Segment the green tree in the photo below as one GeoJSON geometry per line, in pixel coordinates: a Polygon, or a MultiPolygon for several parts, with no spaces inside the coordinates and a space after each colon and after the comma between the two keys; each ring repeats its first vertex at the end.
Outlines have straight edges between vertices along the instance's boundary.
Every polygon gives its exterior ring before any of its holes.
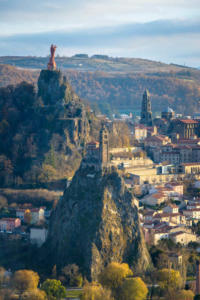
{"type": "Polygon", "coordinates": [[[79,267],[75,264],[72,264],[65,266],[62,270],[63,277],[64,275],[66,279],[66,284],[71,285],[69,286],[74,286],[81,287],[82,285],[83,280],[82,276],[79,272],[79,267]]]}
{"type": "Polygon", "coordinates": [[[66,291],[65,287],[61,284],[60,280],[50,279],[48,279],[44,281],[41,287],[41,288],[47,295],[48,299],[53,300],[57,299],[61,299],[65,297],[66,297],[66,291]]]}
{"type": "Polygon", "coordinates": [[[161,269],[163,270],[159,270],[157,274],[158,284],[160,285],[161,291],[162,289],[166,296],[166,298],[171,300],[174,299],[175,295],[175,293],[174,292],[180,289],[182,284],[182,279],[180,275],[179,271],[178,271],[171,269],[161,269]]]}
{"type": "Polygon", "coordinates": [[[111,295],[111,291],[108,289],[104,288],[99,284],[92,282],[94,283],[87,283],[83,288],[83,292],[81,296],[81,300],[114,300],[114,299],[111,295]]]}
{"type": "Polygon", "coordinates": [[[38,179],[42,182],[46,182],[56,179],[57,172],[55,168],[54,169],[51,165],[45,164],[43,164],[42,167],[41,173],[38,177],[38,179]]]}
{"type": "Polygon", "coordinates": [[[119,288],[122,284],[123,280],[128,276],[134,275],[133,274],[131,270],[128,265],[129,264],[123,263],[121,264],[116,262],[112,262],[100,273],[99,278],[100,283],[104,286],[110,289],[115,293],[117,292],[119,288]]]}
{"type": "Polygon", "coordinates": [[[35,272],[31,270],[19,270],[14,273],[13,282],[13,284],[16,290],[17,290],[21,293],[22,293],[27,290],[34,290],[37,288],[39,280],[39,275],[35,272]]]}
{"type": "Polygon", "coordinates": [[[121,287],[120,298],[122,300],[145,300],[148,293],[148,289],[146,285],[140,277],[136,277],[134,278],[129,278],[125,279],[121,287]]]}

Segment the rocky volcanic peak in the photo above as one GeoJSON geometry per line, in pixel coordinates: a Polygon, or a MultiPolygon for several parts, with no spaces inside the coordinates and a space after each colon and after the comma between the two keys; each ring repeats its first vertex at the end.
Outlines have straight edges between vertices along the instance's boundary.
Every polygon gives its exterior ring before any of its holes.
{"type": "Polygon", "coordinates": [[[54,126],[58,126],[58,130],[63,130],[68,129],[68,131],[71,143],[76,144],[80,144],[87,136],[89,128],[88,127],[88,123],[86,119],[84,105],[80,99],[72,89],[70,85],[60,71],[55,70],[53,71],[46,70],[42,70],[39,77],[38,82],[38,96],[42,101],[44,105],[42,109],[42,114],[45,114],[48,119],[51,114],[56,121],[54,126]]]}
{"type": "Polygon", "coordinates": [[[42,98],[45,105],[50,105],[57,104],[63,100],[63,99],[67,99],[66,94],[67,89],[67,85],[65,84],[64,77],[63,77],[61,72],[59,71],[42,70],[39,77],[38,82],[38,96],[42,98]]]}
{"type": "Polygon", "coordinates": [[[48,183],[53,182],[57,185],[67,177],[71,177],[80,165],[82,154],[90,132],[89,118],[91,114],[87,113],[85,107],[80,99],[74,92],[70,85],[60,71],[56,71],[42,70],[39,77],[38,84],[38,93],[36,94],[34,87],[26,82],[23,82],[15,87],[0,88],[0,108],[3,130],[1,130],[0,137],[4,142],[0,147],[0,155],[4,165],[10,165],[9,177],[4,175],[9,173],[6,168],[0,175],[0,186],[8,186],[26,184],[42,185],[48,183]]]}
{"type": "Polygon", "coordinates": [[[70,186],[65,190],[63,198],[59,202],[51,218],[47,245],[52,263],[56,264],[60,268],[71,263],[76,263],[87,276],[89,279],[96,280],[99,273],[105,265],[112,261],[121,262],[127,262],[135,269],[142,271],[148,267],[150,260],[141,229],[139,219],[137,208],[134,204],[134,198],[124,185],[124,181],[117,171],[113,169],[104,173],[91,171],[89,168],[80,168],[76,173],[70,186]]]}

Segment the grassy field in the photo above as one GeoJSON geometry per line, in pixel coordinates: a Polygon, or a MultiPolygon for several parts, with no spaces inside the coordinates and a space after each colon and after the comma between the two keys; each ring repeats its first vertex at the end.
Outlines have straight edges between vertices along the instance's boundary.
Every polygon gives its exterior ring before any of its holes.
{"type": "Polygon", "coordinates": [[[82,292],[82,290],[80,289],[70,289],[72,290],[67,290],[67,299],[75,299],[80,297],[82,292]]]}
{"type": "Polygon", "coordinates": [[[54,202],[59,200],[63,193],[63,191],[55,191],[44,189],[19,189],[4,188],[0,189],[0,195],[4,196],[7,200],[9,205],[12,203],[21,204],[27,203],[31,203],[35,206],[43,206],[41,205],[48,206],[52,206],[54,202]]]}

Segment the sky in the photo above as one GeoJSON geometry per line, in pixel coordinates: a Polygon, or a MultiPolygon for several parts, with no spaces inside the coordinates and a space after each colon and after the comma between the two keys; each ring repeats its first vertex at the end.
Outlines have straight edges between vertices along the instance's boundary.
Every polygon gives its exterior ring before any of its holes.
{"type": "Polygon", "coordinates": [[[9,55],[18,55],[47,56],[49,53],[49,46],[53,43],[57,45],[57,53],[61,56],[71,56],[77,53],[86,53],[90,55],[97,54],[106,54],[110,56],[144,58],[169,63],[174,63],[196,67],[200,67],[200,0],[81,0],[0,0],[0,56],[9,55]]]}

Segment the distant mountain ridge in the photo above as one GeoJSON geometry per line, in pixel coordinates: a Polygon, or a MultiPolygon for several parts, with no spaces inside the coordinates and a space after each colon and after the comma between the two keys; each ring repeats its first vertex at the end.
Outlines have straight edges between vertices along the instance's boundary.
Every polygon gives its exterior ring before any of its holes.
{"type": "MultiPolygon", "coordinates": [[[[56,57],[56,63],[58,68],[65,69],[71,69],[79,71],[93,71],[116,72],[159,72],[174,72],[179,71],[184,69],[188,69],[188,67],[183,66],[175,64],[168,64],[160,62],[137,58],[110,57],[105,55],[94,55],[89,57],[85,54],[78,54],[71,57],[56,57]]],[[[48,61],[49,57],[42,57],[20,56],[0,56],[0,64],[5,64],[12,65],[18,67],[32,69],[42,69],[46,68],[48,61]]]]}

